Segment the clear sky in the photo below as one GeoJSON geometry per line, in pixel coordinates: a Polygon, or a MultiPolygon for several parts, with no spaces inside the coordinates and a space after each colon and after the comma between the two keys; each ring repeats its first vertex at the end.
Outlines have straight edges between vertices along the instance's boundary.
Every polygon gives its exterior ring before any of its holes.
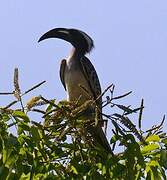
{"type": "MultiPolygon", "coordinates": [[[[0,92],[12,90],[13,69],[18,66],[20,73],[20,79],[23,91],[24,90],[41,81],[45,80],[48,82],[39,89],[30,94],[27,98],[36,95],[42,94],[48,98],[56,97],[59,101],[67,96],[59,79],[59,66],[60,60],[68,55],[71,46],[64,41],[58,40],[50,40],[37,44],[38,38],[45,32],[55,27],[64,27],[77,28],[86,32],[94,39],[95,49],[88,55],[95,67],[99,76],[103,89],[113,82],[116,86],[115,94],[118,95],[132,90],[134,93],[123,101],[127,105],[131,104],[136,107],[140,102],[143,97],[145,101],[144,120],[144,126],[148,127],[159,122],[162,117],[167,111],[166,103],[167,97],[167,39],[167,0],[142,0],[138,1],[130,0],[107,0],[103,1],[91,0],[62,0],[58,1],[54,0],[43,1],[39,0],[30,0],[26,1],[20,0],[5,0],[0,2],[0,20],[1,24],[0,33],[0,92]]],[[[12,97],[0,97],[2,105],[6,104],[11,101],[12,97]]]]}

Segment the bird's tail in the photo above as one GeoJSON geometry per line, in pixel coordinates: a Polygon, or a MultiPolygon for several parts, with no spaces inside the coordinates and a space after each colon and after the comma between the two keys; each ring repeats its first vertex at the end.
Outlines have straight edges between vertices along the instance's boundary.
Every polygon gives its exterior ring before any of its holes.
{"type": "Polygon", "coordinates": [[[112,154],[113,156],[113,153],[110,146],[106,136],[101,127],[99,126],[91,126],[90,128],[89,126],[89,131],[91,135],[92,135],[94,140],[96,144],[99,144],[102,148],[103,146],[103,148],[106,152],[112,154]]]}

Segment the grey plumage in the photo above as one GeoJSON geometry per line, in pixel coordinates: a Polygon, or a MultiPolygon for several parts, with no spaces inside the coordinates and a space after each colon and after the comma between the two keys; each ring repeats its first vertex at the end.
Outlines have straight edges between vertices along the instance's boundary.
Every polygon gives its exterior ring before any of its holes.
{"type": "MultiPolygon", "coordinates": [[[[90,36],[89,36],[84,32],[76,29],[56,28],[49,31],[42,36],[39,40],[39,42],[45,39],[52,38],[59,38],[67,41],[71,43],[74,47],[71,52],[66,61],[64,58],[61,62],[60,71],[60,78],[62,83],[64,87],[67,92],[68,97],[67,97],[69,101],[76,101],[80,96],[80,103],[82,104],[86,101],[91,99],[96,100],[97,98],[99,99],[96,102],[96,106],[98,107],[99,113],[99,117],[102,121],[101,110],[102,112],[102,98],[98,98],[101,93],[101,88],[99,80],[96,71],[94,67],[90,61],[85,55],[85,54],[90,52],[94,46],[93,41],[90,36]],[[82,91],[80,86],[84,87],[87,91],[89,95],[90,96],[88,96],[82,91]]],[[[90,134],[94,137],[94,141],[98,143],[108,152],[112,153],[111,150],[110,146],[104,133],[101,127],[100,123],[98,123],[97,126],[91,126],[88,130],[90,134]]],[[[95,111],[95,105],[93,108],[95,111]]]]}

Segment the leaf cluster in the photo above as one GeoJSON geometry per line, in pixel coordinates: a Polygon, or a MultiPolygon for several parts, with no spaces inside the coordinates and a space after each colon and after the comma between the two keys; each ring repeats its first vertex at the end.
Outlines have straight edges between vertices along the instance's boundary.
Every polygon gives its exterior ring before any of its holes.
{"type": "Polygon", "coordinates": [[[130,92],[120,96],[114,96],[114,86],[110,85],[101,96],[107,95],[103,103],[103,107],[109,107],[109,113],[102,116],[112,123],[110,128],[111,132],[110,144],[112,148],[113,154],[107,154],[102,147],[94,144],[93,139],[90,134],[86,131],[86,127],[92,126],[91,122],[83,120],[82,116],[94,102],[88,101],[84,104],[80,106],[76,103],[71,103],[64,101],[57,102],[54,100],[49,100],[39,95],[30,99],[26,104],[22,103],[23,96],[35,89],[45,82],[39,83],[23,93],[21,93],[20,87],[18,81],[18,70],[15,70],[14,83],[14,91],[11,93],[0,93],[3,95],[11,94],[15,96],[16,100],[8,105],[0,108],[0,179],[72,179],[111,179],[115,180],[124,179],[136,180],[143,179],[166,179],[165,171],[167,168],[167,136],[162,129],[165,118],[165,116],[160,124],[144,131],[142,128],[142,116],[144,105],[143,99],[139,108],[135,108],[116,103],[114,102],[132,93],[130,92]],[[133,124],[135,121],[130,120],[129,115],[138,113],[138,125],[133,124]],[[34,121],[32,113],[37,113],[40,121],[34,121]],[[20,104],[20,108],[14,108],[13,105],[17,103],[20,104]],[[115,108],[115,112],[110,114],[112,108],[115,108]],[[10,130],[14,127],[15,131],[10,130]]]}

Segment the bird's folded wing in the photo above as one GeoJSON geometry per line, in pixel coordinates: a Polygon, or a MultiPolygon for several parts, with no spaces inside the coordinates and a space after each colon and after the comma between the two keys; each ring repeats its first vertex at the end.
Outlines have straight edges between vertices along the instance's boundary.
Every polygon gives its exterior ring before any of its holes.
{"type": "Polygon", "coordinates": [[[66,61],[64,58],[61,62],[60,69],[60,73],[59,71],[60,75],[60,78],[65,90],[66,90],[65,80],[64,76],[65,77],[64,75],[66,66],[66,61]]]}
{"type": "MultiPolygon", "coordinates": [[[[93,95],[94,100],[95,100],[100,96],[101,92],[101,88],[98,76],[97,75],[96,71],[94,67],[88,58],[84,56],[85,57],[82,57],[80,62],[81,66],[81,69],[89,85],[91,91],[93,95]]],[[[97,102],[97,104],[101,110],[102,101],[102,98],[98,98],[100,99],[97,102]]]]}

